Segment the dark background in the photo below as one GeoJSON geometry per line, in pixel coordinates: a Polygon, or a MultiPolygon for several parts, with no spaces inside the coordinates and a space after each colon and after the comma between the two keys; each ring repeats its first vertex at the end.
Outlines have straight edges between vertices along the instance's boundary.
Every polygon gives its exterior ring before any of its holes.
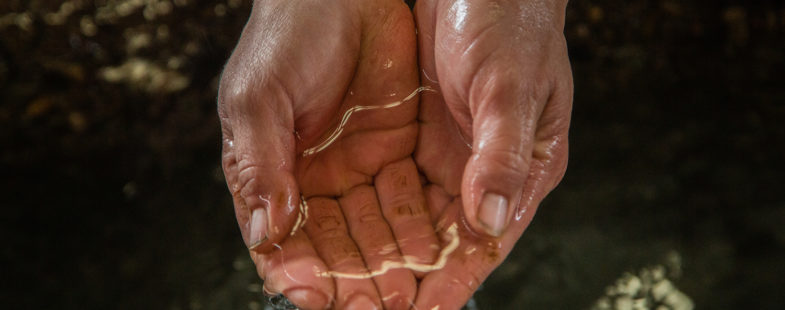
{"type": "MultiPolygon", "coordinates": [[[[0,4],[0,216],[1,242],[0,303],[4,309],[250,309],[261,306],[260,286],[241,241],[219,164],[219,126],[214,107],[218,75],[248,17],[249,1],[141,1],[155,4],[134,9],[126,16],[98,12],[124,0],[71,1],[74,10],[61,10],[60,1],[3,0],[0,4]],[[160,69],[138,65],[140,78],[128,83],[106,81],[104,68],[120,65],[133,58],[160,69]]],[[[566,32],[574,71],[575,93],[569,169],[562,184],[542,205],[536,219],[505,264],[488,281],[475,298],[480,309],[576,309],[589,307],[621,273],[661,262],[667,253],[680,253],[683,275],[674,283],[702,309],[780,309],[785,302],[785,196],[782,191],[785,166],[785,6],[779,1],[598,0],[572,2],[568,8],[566,32]]]]}

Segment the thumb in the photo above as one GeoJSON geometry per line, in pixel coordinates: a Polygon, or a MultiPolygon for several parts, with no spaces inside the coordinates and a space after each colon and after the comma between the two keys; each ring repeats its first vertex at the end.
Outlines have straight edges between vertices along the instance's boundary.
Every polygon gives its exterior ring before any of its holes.
{"type": "Polygon", "coordinates": [[[232,194],[237,219],[245,242],[249,249],[261,253],[266,253],[273,249],[273,243],[280,243],[291,231],[299,214],[300,195],[293,173],[294,159],[293,115],[290,106],[269,102],[277,96],[256,96],[244,94],[228,94],[224,90],[219,95],[219,111],[223,134],[222,164],[228,187],[232,194]]]}
{"type": "Polygon", "coordinates": [[[462,195],[466,217],[469,223],[476,232],[482,232],[497,237],[503,234],[514,212],[518,208],[530,168],[536,123],[540,113],[543,100],[538,100],[531,94],[521,94],[517,87],[502,87],[497,85],[485,88],[485,93],[473,98],[476,102],[470,102],[472,113],[472,155],[466,165],[462,182],[462,195]]]}

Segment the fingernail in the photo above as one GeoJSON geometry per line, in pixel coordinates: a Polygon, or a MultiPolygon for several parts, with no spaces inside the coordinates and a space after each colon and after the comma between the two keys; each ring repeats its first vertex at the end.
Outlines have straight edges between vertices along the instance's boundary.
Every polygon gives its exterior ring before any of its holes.
{"type": "Polygon", "coordinates": [[[284,296],[296,306],[301,308],[310,309],[325,309],[328,305],[327,295],[317,290],[310,288],[294,288],[283,291],[284,296]]]}
{"type": "Polygon", "coordinates": [[[409,309],[411,305],[413,305],[414,300],[405,296],[399,295],[394,297],[383,300],[383,302],[385,309],[409,309]]]}
{"type": "Polygon", "coordinates": [[[367,295],[359,294],[352,297],[347,303],[345,309],[350,310],[378,309],[377,305],[370,299],[367,295]]]}
{"type": "Polygon", "coordinates": [[[486,193],[483,197],[478,214],[478,221],[484,228],[488,234],[497,237],[501,236],[507,226],[508,220],[508,208],[509,210],[508,200],[504,197],[500,195],[492,193],[486,193]]]}
{"type": "Polygon", "coordinates": [[[253,249],[261,244],[267,240],[267,229],[268,223],[267,216],[265,208],[257,208],[252,212],[251,223],[250,240],[250,244],[249,249],[253,249]]]}

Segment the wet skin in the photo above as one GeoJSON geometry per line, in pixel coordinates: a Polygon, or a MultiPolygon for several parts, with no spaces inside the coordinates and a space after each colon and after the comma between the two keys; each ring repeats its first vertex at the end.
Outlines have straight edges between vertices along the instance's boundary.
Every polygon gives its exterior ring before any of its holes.
{"type": "MultiPolygon", "coordinates": [[[[268,293],[282,293],[304,310],[330,307],[367,309],[373,306],[393,309],[424,308],[457,309],[468,299],[483,279],[503,260],[530,221],[540,200],[558,183],[566,165],[566,138],[572,91],[560,21],[552,25],[541,24],[543,31],[520,33],[527,25],[494,28],[492,23],[515,25],[523,19],[485,19],[489,6],[498,12],[498,5],[513,5],[502,9],[511,16],[521,15],[520,3],[500,2],[495,6],[479,5],[462,9],[457,1],[420,1],[414,17],[402,1],[288,1],[256,1],[250,20],[222,76],[218,102],[224,138],[223,166],[242,234],[268,293]],[[333,278],[319,274],[327,270],[357,274],[379,269],[383,261],[433,263],[446,239],[443,232],[451,223],[458,223],[462,243],[443,269],[423,274],[400,268],[369,279],[333,278]],[[338,139],[330,147],[314,155],[302,156],[303,151],[318,144],[332,133],[346,110],[357,105],[381,105],[400,100],[417,88],[423,71],[423,83],[437,89],[439,93],[424,93],[397,108],[356,112],[338,139]],[[497,194],[492,207],[498,207],[500,201],[509,201],[505,212],[484,212],[496,221],[488,225],[477,212],[484,193],[497,194]],[[304,226],[290,234],[299,216],[300,192],[306,199],[309,212],[304,226]],[[473,27],[456,28],[458,19],[473,27]],[[419,28],[419,39],[414,31],[415,18],[419,28]],[[531,49],[532,40],[543,45],[531,49]]],[[[557,11],[564,6],[537,8],[557,11]]]]}
{"type": "Polygon", "coordinates": [[[438,90],[437,94],[424,94],[420,101],[420,133],[414,159],[430,183],[424,190],[437,232],[441,233],[448,223],[458,222],[461,243],[444,268],[430,273],[421,281],[416,304],[419,309],[430,309],[437,305],[442,309],[459,309],[493,270],[503,261],[532,219],[539,203],[561,181],[567,166],[568,145],[567,141],[573,93],[572,76],[563,32],[566,1],[498,0],[419,0],[415,8],[422,84],[438,90]],[[498,208],[498,202],[488,198],[489,194],[505,197],[507,208],[498,208]]]}

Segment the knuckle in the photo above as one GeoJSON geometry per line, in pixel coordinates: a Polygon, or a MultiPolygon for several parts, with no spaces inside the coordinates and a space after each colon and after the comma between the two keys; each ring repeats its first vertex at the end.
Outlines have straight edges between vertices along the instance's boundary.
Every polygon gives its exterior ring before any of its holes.
{"type": "Polygon", "coordinates": [[[385,216],[391,219],[391,221],[396,222],[403,220],[421,216],[425,214],[424,202],[420,199],[415,199],[412,197],[402,199],[397,199],[390,204],[390,209],[386,212],[385,216]]]}
{"type": "MultiPolygon", "coordinates": [[[[224,148],[222,153],[221,160],[221,164],[225,180],[228,186],[232,187],[236,185],[237,181],[237,173],[238,175],[237,167],[237,163],[236,158],[234,152],[230,149],[224,148]]],[[[231,188],[230,189],[233,193],[237,192],[231,188]]]]}
{"type": "Polygon", "coordinates": [[[237,164],[238,168],[237,183],[234,187],[235,190],[239,191],[242,196],[247,196],[256,194],[260,194],[261,189],[258,181],[258,177],[260,174],[261,167],[247,163],[249,161],[245,159],[241,159],[237,164]]]}
{"type": "Polygon", "coordinates": [[[390,182],[393,188],[397,190],[408,188],[410,186],[411,182],[408,177],[407,174],[403,173],[400,169],[396,167],[396,168],[390,170],[390,182]]]}
{"type": "Polygon", "coordinates": [[[479,158],[487,168],[487,171],[491,172],[494,178],[500,178],[504,181],[515,182],[522,182],[527,176],[530,159],[523,152],[511,150],[495,150],[484,156],[481,154],[479,158]]]}
{"type": "Polygon", "coordinates": [[[343,233],[344,229],[343,224],[341,220],[334,216],[321,216],[314,219],[319,230],[320,234],[326,237],[337,237],[343,233]]]}
{"type": "Polygon", "coordinates": [[[330,265],[331,269],[353,271],[358,273],[367,272],[363,267],[358,266],[358,260],[362,259],[361,255],[354,245],[346,242],[342,242],[339,244],[334,244],[329,253],[325,254],[328,265],[330,265]]]}
{"type": "Polygon", "coordinates": [[[249,108],[255,105],[261,95],[268,97],[273,97],[272,101],[287,102],[291,102],[292,94],[287,86],[286,81],[276,74],[273,74],[269,73],[257,73],[246,76],[241,74],[234,75],[231,77],[224,77],[220,83],[218,95],[218,100],[219,112],[223,109],[227,112],[231,112],[235,109],[249,108]]]}
{"type": "Polygon", "coordinates": [[[310,218],[305,224],[305,228],[310,237],[325,243],[333,243],[346,238],[348,233],[343,216],[338,209],[338,205],[327,199],[314,199],[308,202],[311,208],[309,208],[310,218]]]}
{"type": "Polygon", "coordinates": [[[228,75],[224,75],[219,86],[218,95],[218,99],[219,113],[223,112],[224,115],[228,112],[227,108],[241,103],[248,102],[252,93],[251,84],[234,77],[228,77],[228,75]]]}
{"type": "Polygon", "coordinates": [[[335,227],[324,229],[320,227],[318,231],[314,235],[314,239],[324,243],[329,244],[333,243],[333,241],[339,240],[345,237],[345,233],[341,228],[335,227]]]}
{"type": "MultiPolygon", "coordinates": [[[[547,77],[547,75],[534,72],[522,76],[521,72],[532,71],[528,69],[524,69],[522,65],[504,63],[490,65],[485,68],[478,69],[470,83],[468,101],[471,112],[476,115],[485,111],[498,115],[510,120],[526,120],[535,121],[543,108],[552,96],[556,83],[547,77]]],[[[515,59],[510,61],[516,63],[515,59]]]]}
{"type": "Polygon", "coordinates": [[[384,221],[378,211],[371,209],[377,206],[369,204],[360,209],[360,211],[357,217],[360,223],[370,226],[374,226],[383,223],[384,221]]]}
{"type": "Polygon", "coordinates": [[[417,200],[417,195],[409,191],[403,191],[405,192],[400,192],[394,193],[391,198],[390,196],[389,204],[394,206],[411,203],[412,202],[417,200]]]}
{"type": "Polygon", "coordinates": [[[334,236],[315,236],[314,241],[318,243],[316,246],[319,253],[331,269],[344,269],[348,267],[357,265],[358,260],[361,260],[361,255],[359,251],[352,241],[346,235],[338,235],[334,236]]]}

